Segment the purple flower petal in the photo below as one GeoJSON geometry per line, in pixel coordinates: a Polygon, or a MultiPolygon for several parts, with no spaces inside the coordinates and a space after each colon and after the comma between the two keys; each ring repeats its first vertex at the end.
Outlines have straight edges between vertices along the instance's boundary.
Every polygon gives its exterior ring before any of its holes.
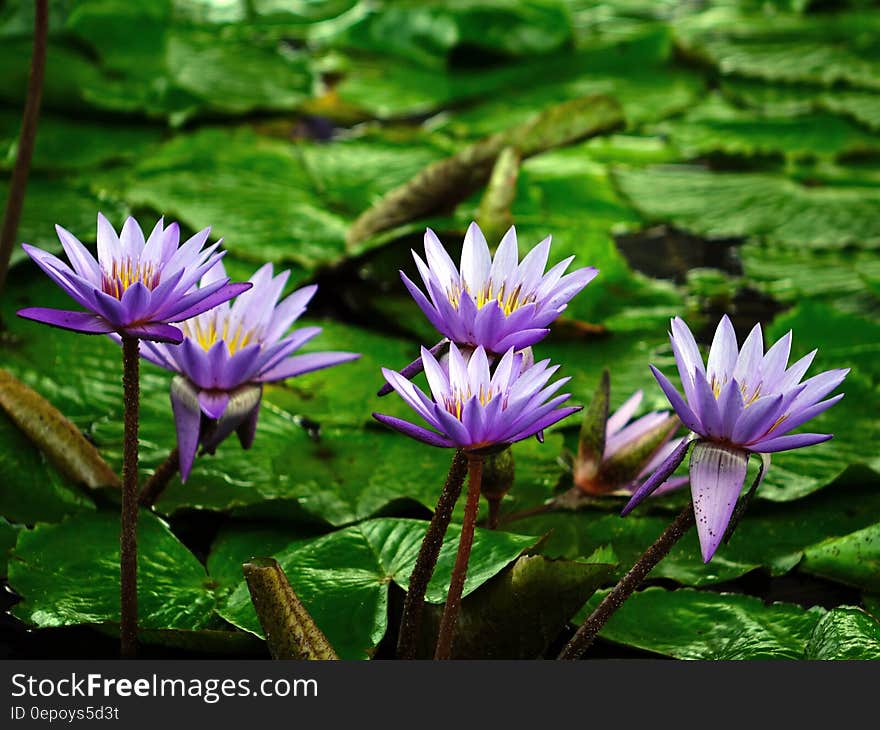
{"type": "Polygon", "coordinates": [[[223,416],[230,399],[230,395],[228,391],[213,390],[209,391],[205,390],[200,390],[198,394],[198,400],[201,410],[205,415],[214,420],[218,420],[223,416]]]}
{"type": "Polygon", "coordinates": [[[519,349],[523,349],[531,346],[542,340],[549,333],[549,329],[527,329],[512,334],[505,337],[494,345],[493,352],[498,353],[502,353],[511,348],[519,349]]]}
{"type": "Polygon", "coordinates": [[[780,417],[783,403],[783,395],[764,396],[745,409],[734,427],[732,435],[732,442],[736,444],[747,444],[763,436],[777,420],[780,417]]]}
{"type": "Polygon", "coordinates": [[[695,403],[693,376],[695,370],[705,373],[703,361],[695,340],[685,322],[680,317],[674,317],[671,322],[671,329],[670,340],[683,389],[688,402],[692,405],[695,403]]]}
{"type": "Polygon", "coordinates": [[[690,461],[690,479],[694,511],[703,560],[708,563],[714,554],[723,538],[735,507],[747,473],[748,452],[719,445],[714,443],[701,442],[696,445],[690,461]]]}
{"type": "Polygon", "coordinates": [[[70,311],[36,307],[31,307],[18,310],[17,315],[21,317],[60,328],[87,334],[106,334],[114,331],[114,327],[104,318],[88,312],[70,311]]]}
{"type": "Polygon", "coordinates": [[[84,279],[91,282],[95,286],[99,285],[101,278],[100,266],[83,244],[72,234],[61,226],[55,225],[56,231],[63,248],[75,272],[84,279]]]}
{"type": "Polygon", "coordinates": [[[160,323],[146,323],[148,324],[130,325],[124,328],[125,334],[138,339],[175,344],[181,343],[183,339],[183,333],[177,328],[173,326],[160,323]]]}
{"type": "Polygon", "coordinates": [[[462,278],[467,284],[471,292],[475,293],[480,290],[488,278],[491,266],[491,255],[485,238],[476,223],[472,222],[467,229],[464,239],[460,265],[460,273],[462,278]]]}
{"type": "Polygon", "coordinates": [[[433,432],[404,420],[383,414],[373,413],[373,417],[380,422],[404,434],[429,445],[446,448],[453,447],[455,444],[443,435],[433,432]]]}
{"type": "Polygon", "coordinates": [[[738,354],[738,347],[735,332],[731,322],[726,313],[721,319],[717,327],[709,353],[706,371],[706,376],[712,384],[719,387],[728,382],[732,377],[738,354]]]}
{"type": "Polygon", "coordinates": [[[833,438],[833,434],[800,433],[802,434],[792,434],[781,436],[758,442],[749,446],[751,450],[761,453],[771,453],[796,449],[825,442],[833,438]]]}
{"type": "Polygon", "coordinates": [[[252,410],[247,417],[236,430],[242,448],[246,450],[251,448],[255,437],[260,409],[260,402],[252,410]]]}
{"type": "Polygon", "coordinates": [[[172,411],[174,415],[180,461],[181,482],[186,482],[191,470],[199,440],[201,417],[201,411],[195,389],[183,377],[179,376],[172,379],[171,396],[172,411]]]}
{"type": "Polygon", "coordinates": [[[239,294],[250,289],[252,285],[249,282],[228,284],[212,294],[193,303],[189,304],[188,308],[176,312],[168,316],[169,322],[179,322],[193,317],[215,307],[220,304],[233,298],[239,294]]]}
{"type": "Polygon", "coordinates": [[[400,274],[402,281],[419,307],[426,316],[433,326],[439,330],[444,327],[443,320],[433,305],[416,285],[401,271],[400,274]]]}
{"type": "Polygon", "coordinates": [[[722,424],[718,404],[705,376],[699,369],[695,368],[693,375],[694,388],[696,401],[691,404],[705,430],[705,435],[715,439],[720,438],[722,433],[722,424]]]}
{"type": "MultiPolygon", "coordinates": [[[[738,356],[733,375],[741,385],[754,387],[759,383],[755,382],[760,371],[760,367],[763,357],[763,338],[760,324],[756,324],[750,332],[743,344],[738,356]]],[[[747,391],[746,398],[751,394],[747,391]]]]}
{"type": "Polygon", "coordinates": [[[703,428],[697,417],[668,379],[654,365],[649,365],[654,376],[661,388],[684,425],[692,431],[702,434],[703,428]]]}
{"type": "Polygon", "coordinates": [[[634,492],[630,500],[621,512],[622,517],[628,515],[634,508],[655,491],[669,478],[683,461],[689,449],[695,441],[691,439],[683,439],[651,476],[634,492]]]}
{"type": "Polygon", "coordinates": [[[257,378],[257,382],[272,382],[294,377],[318,370],[358,359],[362,355],[358,353],[342,352],[317,352],[291,357],[283,361],[268,371],[260,374],[257,378]]]}
{"type": "MultiPolygon", "coordinates": [[[[424,368],[421,355],[398,372],[405,379],[410,380],[417,375],[422,372],[424,368]]],[[[435,357],[449,345],[449,342],[445,337],[428,351],[435,357]]],[[[391,384],[387,382],[377,393],[378,397],[383,397],[393,391],[391,384]]]]}
{"type": "Polygon", "coordinates": [[[608,418],[606,426],[606,439],[618,432],[628,423],[640,405],[643,398],[643,390],[638,390],[631,396],[624,403],[617,411],[608,418]]]}
{"type": "Polygon", "coordinates": [[[843,398],[844,394],[842,393],[824,401],[821,401],[794,414],[787,416],[779,425],[766,435],[765,439],[771,437],[775,438],[781,436],[802,425],[823,412],[835,404],[843,398]]]}
{"type": "Polygon", "coordinates": [[[740,386],[736,379],[732,379],[723,386],[718,399],[718,406],[721,418],[721,439],[731,439],[735,426],[743,411],[744,407],[740,386]]]}

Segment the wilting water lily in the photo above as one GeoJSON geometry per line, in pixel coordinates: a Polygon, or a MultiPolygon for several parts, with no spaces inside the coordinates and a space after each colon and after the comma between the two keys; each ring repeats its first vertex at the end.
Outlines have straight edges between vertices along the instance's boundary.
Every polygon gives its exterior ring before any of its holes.
{"type": "MultiPolygon", "coordinates": [[[[578,492],[589,495],[600,495],[619,491],[632,492],[641,481],[659,467],[679,445],[683,439],[671,439],[681,424],[676,415],[657,410],[629,422],[643,401],[643,392],[639,389],[618,410],[608,417],[604,425],[604,440],[597,445],[591,437],[592,424],[586,422],[591,414],[585,415],[578,452],[573,464],[573,480],[578,492]]],[[[686,485],[688,477],[671,477],[661,484],[653,494],[665,493],[686,485]]],[[[605,394],[600,393],[595,397],[600,398],[605,394]]]]}
{"type": "Polygon", "coordinates": [[[769,465],[769,453],[801,448],[829,440],[833,434],[789,433],[838,402],[844,394],[825,399],[845,378],[848,369],[829,370],[801,382],[815,355],[815,350],[788,367],[792,332],[788,333],[764,353],[760,324],[754,327],[740,349],[730,320],[725,315],[718,325],[705,366],[692,334],[682,319],[672,319],[671,342],[684,392],[684,398],[660,371],[651,366],[654,375],[684,425],[695,433],[693,437],[681,443],[664,463],[636,492],[623,513],[629,511],[662,483],[683,459],[690,445],[695,444],[690,463],[690,480],[696,521],[704,560],[710,560],[724,536],[746,476],[749,455],[754,452],[763,456],[762,477],[769,465]]]}
{"type": "Polygon", "coordinates": [[[19,316],[74,331],[90,334],[116,333],[123,336],[162,342],[180,342],[183,337],[181,330],[171,324],[191,318],[228,300],[249,288],[250,284],[231,284],[226,276],[213,276],[210,286],[194,288],[195,283],[218,264],[224,253],[216,252],[219,242],[204,248],[210,229],[203,229],[181,246],[178,223],[165,227],[161,218],[146,239],[138,223],[129,216],[119,236],[104,216],[99,213],[97,227],[97,261],[76,237],[58,225],[56,230],[71,266],[44,250],[26,244],[22,247],[38,266],[86,311],[69,311],[35,307],[19,310],[19,316]]]}
{"type": "Polygon", "coordinates": [[[549,326],[566,307],[568,302],[598,274],[598,269],[587,267],[564,274],[575,256],[568,257],[545,273],[551,241],[549,236],[531,250],[520,263],[515,229],[511,227],[503,238],[493,258],[480,228],[473,222],[466,232],[459,269],[452,261],[433,231],[428,229],[424,238],[427,263],[417,254],[413,253],[427,296],[401,271],[401,277],[419,306],[441,334],[458,345],[482,346],[488,353],[501,354],[510,348],[521,349],[534,344],[546,336],[549,326]]]}
{"type": "Polygon", "coordinates": [[[529,437],[577,411],[580,407],[561,407],[570,394],[554,395],[570,378],[561,378],[547,385],[559,366],[549,366],[549,359],[523,368],[523,355],[511,347],[500,359],[492,373],[485,349],[477,346],[467,362],[458,347],[451,344],[446,369],[423,347],[421,353],[431,393],[431,398],[398,373],[384,368],[382,372],[388,382],[398,393],[435,431],[386,415],[374,413],[376,419],[407,435],[431,445],[477,451],[506,445],[529,437]]]}
{"type": "MultiPolygon", "coordinates": [[[[273,277],[272,264],[266,264],[251,277],[252,288],[230,303],[226,303],[180,324],[185,339],[178,345],[144,343],[143,358],[181,375],[173,380],[171,395],[177,430],[181,477],[185,481],[190,471],[199,442],[210,452],[235,430],[243,447],[249,448],[254,438],[263,385],[356,359],[360,354],[345,352],[321,352],[293,355],[299,348],[321,332],[321,327],[306,327],[287,332],[304,310],[318,288],[313,285],[299,289],[279,303],[279,298],[289,277],[289,270],[273,277]]],[[[204,276],[199,285],[202,290],[211,290],[217,281],[226,279],[222,262],[204,276]]]]}

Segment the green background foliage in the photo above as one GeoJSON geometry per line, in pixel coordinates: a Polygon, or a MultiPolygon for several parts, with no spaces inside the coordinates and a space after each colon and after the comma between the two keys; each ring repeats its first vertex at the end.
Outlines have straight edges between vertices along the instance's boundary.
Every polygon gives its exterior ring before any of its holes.
{"type": "MultiPolygon", "coordinates": [[[[646,365],[675,371],[666,333],[669,316],[683,315],[705,345],[721,312],[730,312],[741,338],[759,320],[768,344],[792,329],[794,357],[819,348],[814,368],[850,367],[843,401],[810,425],[836,438],[815,448],[778,455],[740,528],[709,565],[701,563],[695,534],[688,534],[666,560],[602,632],[606,651],[637,651],[679,658],[880,658],[880,452],[880,13],[863,3],[645,2],[638,0],[275,1],[271,0],[52,0],[45,100],[18,239],[57,251],[56,222],[92,245],[98,209],[118,225],[131,213],[148,227],[161,214],[189,233],[210,225],[226,249],[229,272],[245,279],[265,260],[292,271],[290,288],[315,281],[321,288],[306,318],[324,329],[308,348],[361,351],[360,361],[267,387],[254,449],[244,453],[233,439],[197,462],[186,486],[175,479],[155,509],[140,518],[140,598],[144,642],[208,653],[264,652],[240,564],[255,556],[276,556],[314,617],[344,658],[383,656],[400,609],[400,596],[452,454],[407,440],[371,422],[371,411],[408,415],[397,396],[379,399],[380,367],[401,367],[437,338],[398,280],[397,270],[414,271],[409,251],[431,225],[456,257],[464,230],[480,209],[481,190],[352,247],[345,236],[359,214],[428,165],[562,102],[601,92],[619,101],[624,119],[616,131],[534,155],[521,163],[510,207],[522,253],[552,233],[554,262],[574,253],[577,265],[596,265],[602,273],[571,305],[535,354],[561,362],[576,403],[588,403],[604,367],[611,370],[612,406],[643,388],[645,411],[667,405],[646,365]]],[[[42,629],[87,625],[112,634],[118,619],[116,494],[86,491],[64,475],[0,412],[0,564],[17,601],[8,609],[24,626],[42,629]]],[[[478,531],[466,592],[464,624],[493,628],[484,651],[537,652],[600,599],[562,618],[551,594],[611,584],[662,530],[687,497],[681,493],[654,500],[624,521],[619,496],[595,500],[581,509],[507,521],[500,532],[478,531]],[[531,622],[545,633],[513,649],[508,635],[531,622]],[[511,566],[525,553],[554,559],[511,566]]],[[[16,250],[2,303],[1,363],[67,415],[118,470],[122,442],[120,353],[108,340],[49,329],[14,317],[21,305],[66,306],[64,296],[16,250]]],[[[15,157],[31,46],[32,2],[0,2],[0,201],[15,157]]],[[[576,441],[577,418],[537,441],[515,446],[516,482],[501,506],[506,517],[535,508],[572,484],[562,456],[576,441]]],[[[143,365],[141,460],[147,475],[175,445],[166,372],[143,365]]],[[[453,526],[427,599],[442,603],[458,528],[453,526]]]]}

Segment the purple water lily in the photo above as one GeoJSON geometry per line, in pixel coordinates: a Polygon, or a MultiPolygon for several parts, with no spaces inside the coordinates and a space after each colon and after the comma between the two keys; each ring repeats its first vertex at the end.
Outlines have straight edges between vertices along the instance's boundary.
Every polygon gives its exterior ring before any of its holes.
{"type": "MultiPolygon", "coordinates": [[[[658,468],[680,444],[683,439],[672,439],[673,435],[681,423],[676,416],[665,411],[657,411],[646,414],[631,422],[632,417],[643,401],[643,392],[639,389],[606,421],[604,450],[597,457],[581,448],[573,466],[573,479],[577,488],[585,494],[598,495],[621,491],[632,493],[642,480],[658,468]]],[[[688,483],[688,477],[671,477],[663,482],[653,494],[658,495],[677,489],[688,483]]]]}
{"type": "Polygon", "coordinates": [[[761,480],[769,466],[769,454],[817,444],[831,439],[833,434],[789,433],[838,402],[844,394],[825,399],[845,378],[849,369],[832,369],[801,382],[815,355],[815,350],[788,367],[792,335],[790,331],[764,354],[761,326],[756,325],[739,349],[732,324],[726,315],[719,322],[705,366],[692,334],[682,319],[672,319],[671,342],[684,392],[684,398],[660,371],[651,365],[652,372],[683,423],[695,435],[681,443],[651,477],[638,489],[625,509],[624,515],[657,488],[681,462],[692,444],[695,448],[690,461],[690,478],[695,517],[704,561],[710,560],[724,536],[745,480],[749,455],[754,453],[762,455],[761,480]]]}
{"type": "Polygon", "coordinates": [[[220,262],[224,252],[216,252],[219,242],[204,248],[210,229],[204,229],[181,245],[178,223],[165,227],[161,218],[146,239],[138,223],[129,216],[119,236],[104,216],[99,212],[97,226],[97,261],[77,238],[59,225],[56,230],[72,268],[52,254],[24,243],[23,248],[39,267],[86,311],[69,311],[35,307],[19,310],[19,316],[62,328],[89,334],[117,333],[122,336],[162,342],[180,342],[184,334],[171,324],[194,317],[228,300],[249,288],[250,284],[230,284],[227,277],[215,277],[209,287],[194,288],[195,283],[220,262]]]}
{"type": "MultiPolygon", "coordinates": [[[[306,327],[287,332],[304,310],[318,288],[314,285],[299,289],[279,303],[279,298],[289,277],[289,270],[274,276],[272,264],[265,264],[251,278],[252,289],[242,294],[232,303],[227,302],[180,324],[185,338],[179,345],[145,343],[142,352],[143,358],[180,375],[173,380],[171,395],[178,439],[181,477],[184,482],[189,474],[199,442],[210,452],[235,430],[244,448],[249,448],[253,442],[264,383],[282,380],[356,359],[360,354],[345,352],[321,352],[293,355],[299,348],[321,332],[321,327],[306,327]]],[[[225,279],[225,271],[221,262],[201,279],[200,290],[211,290],[217,281],[225,279]]]]}
{"type": "Polygon", "coordinates": [[[492,373],[485,348],[476,347],[468,362],[455,344],[451,344],[446,369],[425,349],[420,350],[432,397],[428,397],[422,390],[395,371],[383,368],[385,378],[411,408],[417,412],[435,431],[386,415],[373,413],[377,420],[415,439],[434,446],[461,448],[468,451],[478,451],[506,445],[530,437],[580,409],[580,407],[561,407],[571,394],[554,395],[570,378],[561,378],[547,385],[559,366],[549,366],[549,359],[523,368],[523,354],[510,347],[500,359],[492,373]]]}
{"type": "Polygon", "coordinates": [[[566,307],[568,302],[598,274],[598,269],[587,267],[564,274],[575,256],[568,257],[545,273],[551,240],[549,236],[532,249],[520,263],[515,229],[511,227],[503,238],[493,259],[484,236],[475,222],[470,224],[464,239],[460,268],[456,267],[433,231],[428,228],[424,239],[427,264],[417,253],[413,253],[427,296],[401,271],[401,277],[418,305],[441,334],[459,345],[482,346],[488,353],[501,354],[510,348],[521,349],[534,344],[548,335],[548,326],[566,307]]]}

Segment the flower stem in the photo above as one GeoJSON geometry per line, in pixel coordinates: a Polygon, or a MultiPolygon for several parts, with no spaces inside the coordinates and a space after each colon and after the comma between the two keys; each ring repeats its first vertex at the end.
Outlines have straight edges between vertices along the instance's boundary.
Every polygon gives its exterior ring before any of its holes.
{"type": "Polygon", "coordinates": [[[161,465],[160,464],[141,490],[138,499],[140,505],[147,508],[151,508],[159,499],[172,478],[178,472],[180,465],[179,454],[179,450],[176,446],[161,465]]]}
{"type": "Polygon", "coordinates": [[[455,505],[461,492],[467,470],[467,459],[461,450],[456,450],[438,502],[422,543],[410,580],[404,606],[398,638],[397,655],[399,659],[415,659],[418,635],[425,597],[455,505]]]}
{"type": "Polygon", "coordinates": [[[693,507],[690,502],[649,548],[645,551],[632,568],[619,582],[588,617],[557,658],[567,660],[578,659],[592,644],[601,629],[616,611],[635,590],[652,569],[665,557],[676,543],[695,523],[693,507]]]}
{"type": "Polygon", "coordinates": [[[122,342],[123,354],[124,418],[123,471],[120,552],[120,627],[121,657],[132,658],[137,654],[137,586],[138,446],[139,396],[139,339],[123,335],[122,342]]]}
{"type": "Polygon", "coordinates": [[[500,523],[500,517],[501,499],[487,499],[488,507],[488,512],[487,527],[491,530],[496,530],[500,523]]]}
{"type": "Polygon", "coordinates": [[[468,454],[468,486],[467,499],[458,550],[446,602],[441,620],[438,639],[434,659],[451,659],[452,647],[461,601],[474,534],[481,490],[480,486],[483,466],[483,456],[468,454]]]}
{"type": "Polygon", "coordinates": [[[39,115],[45,71],[48,28],[48,0],[36,0],[35,5],[34,39],[27,93],[18,143],[15,163],[13,169],[0,238],[0,294],[3,291],[22,210],[34,146],[39,115]]]}

